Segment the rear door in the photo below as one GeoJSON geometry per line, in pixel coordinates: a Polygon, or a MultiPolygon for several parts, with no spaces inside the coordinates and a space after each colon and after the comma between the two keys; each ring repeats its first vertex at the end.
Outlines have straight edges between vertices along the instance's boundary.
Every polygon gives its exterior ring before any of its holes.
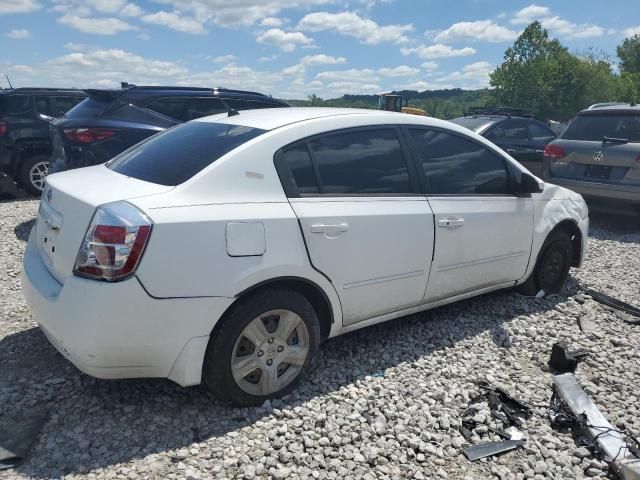
{"type": "Polygon", "coordinates": [[[640,185],[640,118],[640,114],[610,113],[605,111],[579,115],[573,120],[565,132],[553,144],[563,149],[565,157],[555,159],[549,163],[550,173],[552,177],[598,183],[629,185],[640,185]]]}
{"type": "Polygon", "coordinates": [[[528,264],[533,233],[533,199],[517,197],[511,193],[511,175],[505,159],[479,142],[457,133],[432,128],[412,127],[407,129],[407,135],[418,160],[419,170],[423,173],[428,193],[427,197],[435,218],[435,245],[430,277],[424,300],[429,302],[517,280],[523,277],[528,264]]]}
{"type": "Polygon", "coordinates": [[[543,155],[545,146],[555,138],[554,132],[548,127],[541,122],[534,120],[527,120],[527,127],[532,148],[534,149],[535,154],[532,160],[521,163],[534,174],[538,176],[542,176],[542,167],[543,155]]]}
{"type": "MultiPolygon", "coordinates": [[[[490,131],[485,137],[499,146],[526,167],[529,168],[531,163],[535,162],[537,157],[536,150],[532,145],[529,138],[527,121],[522,119],[508,119],[501,122],[490,131]]],[[[542,151],[538,152],[541,156],[542,151]]]]}
{"type": "Polygon", "coordinates": [[[376,316],[414,306],[421,302],[428,279],[433,242],[433,215],[411,169],[401,142],[398,129],[392,125],[372,128],[347,129],[314,137],[281,150],[276,156],[276,164],[291,204],[298,217],[312,265],[332,281],[341,299],[344,325],[348,325],[376,316]]]}

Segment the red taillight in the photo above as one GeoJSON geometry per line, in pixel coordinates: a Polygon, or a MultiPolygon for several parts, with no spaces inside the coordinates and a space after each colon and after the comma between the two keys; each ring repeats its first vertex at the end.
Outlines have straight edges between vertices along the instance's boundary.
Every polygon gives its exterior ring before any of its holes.
{"type": "Polygon", "coordinates": [[[556,145],[550,144],[549,144],[545,147],[544,152],[544,156],[547,157],[554,159],[562,158],[566,156],[566,151],[561,147],[556,145]]]}
{"type": "Polygon", "coordinates": [[[76,143],[87,144],[107,139],[111,137],[117,133],[117,130],[102,128],[77,128],[73,129],[65,129],[64,132],[65,136],[70,140],[76,143]]]}
{"type": "Polygon", "coordinates": [[[7,124],[3,122],[0,122],[0,136],[1,136],[5,135],[8,129],[7,124]]]}
{"type": "Polygon", "coordinates": [[[78,253],[74,269],[74,274],[99,280],[114,281],[125,279],[135,272],[150,236],[152,224],[150,220],[134,206],[126,202],[116,202],[101,206],[96,211],[78,253]]]}

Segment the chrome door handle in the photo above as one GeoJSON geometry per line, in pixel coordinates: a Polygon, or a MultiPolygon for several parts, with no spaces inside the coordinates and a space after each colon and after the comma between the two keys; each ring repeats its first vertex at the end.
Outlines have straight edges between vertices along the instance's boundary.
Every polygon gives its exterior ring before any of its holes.
{"type": "Polygon", "coordinates": [[[464,223],[464,219],[460,217],[446,217],[448,218],[440,219],[438,222],[439,227],[452,228],[456,228],[462,226],[464,223]]]}
{"type": "Polygon", "coordinates": [[[349,228],[348,224],[343,222],[338,224],[311,224],[311,233],[322,233],[329,236],[334,236],[340,233],[346,232],[349,228]]]}

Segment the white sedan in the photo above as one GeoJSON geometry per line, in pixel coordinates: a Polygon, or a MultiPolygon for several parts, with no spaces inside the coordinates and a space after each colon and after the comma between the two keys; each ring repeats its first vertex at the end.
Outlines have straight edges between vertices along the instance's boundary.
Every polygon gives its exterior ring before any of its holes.
{"type": "Polygon", "coordinates": [[[99,378],[164,377],[186,386],[204,382],[222,399],[237,405],[253,405],[291,390],[307,369],[321,341],[349,331],[494,290],[517,286],[527,293],[559,291],[571,266],[579,266],[585,253],[589,211],[580,195],[537,179],[496,146],[464,128],[445,121],[405,114],[347,109],[288,108],[217,115],[182,124],[138,144],[106,164],[50,175],[24,256],[23,289],[30,308],[50,342],[82,371],[99,378]]]}

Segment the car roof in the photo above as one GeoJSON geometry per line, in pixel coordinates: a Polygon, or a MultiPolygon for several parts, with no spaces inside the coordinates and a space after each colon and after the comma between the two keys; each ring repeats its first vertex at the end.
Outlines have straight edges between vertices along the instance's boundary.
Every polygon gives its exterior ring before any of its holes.
{"type": "Polygon", "coordinates": [[[274,109],[244,110],[235,115],[230,116],[225,113],[204,117],[194,120],[200,122],[213,122],[244,126],[266,130],[271,130],[288,125],[319,119],[327,119],[340,116],[368,116],[372,124],[381,123],[421,123],[427,125],[450,127],[451,123],[429,117],[393,112],[369,109],[343,108],[319,107],[289,107],[291,108],[274,109]]]}
{"type": "Polygon", "coordinates": [[[82,96],[86,96],[86,93],[82,90],[70,88],[55,88],[19,87],[21,88],[7,89],[0,89],[0,94],[6,95],[17,94],[23,95],[28,94],[68,94],[82,96]]]}
{"type": "Polygon", "coordinates": [[[624,104],[611,104],[613,105],[608,105],[585,109],[578,113],[578,115],[596,115],[606,113],[616,113],[621,114],[625,113],[640,114],[640,105],[624,104]]]}

